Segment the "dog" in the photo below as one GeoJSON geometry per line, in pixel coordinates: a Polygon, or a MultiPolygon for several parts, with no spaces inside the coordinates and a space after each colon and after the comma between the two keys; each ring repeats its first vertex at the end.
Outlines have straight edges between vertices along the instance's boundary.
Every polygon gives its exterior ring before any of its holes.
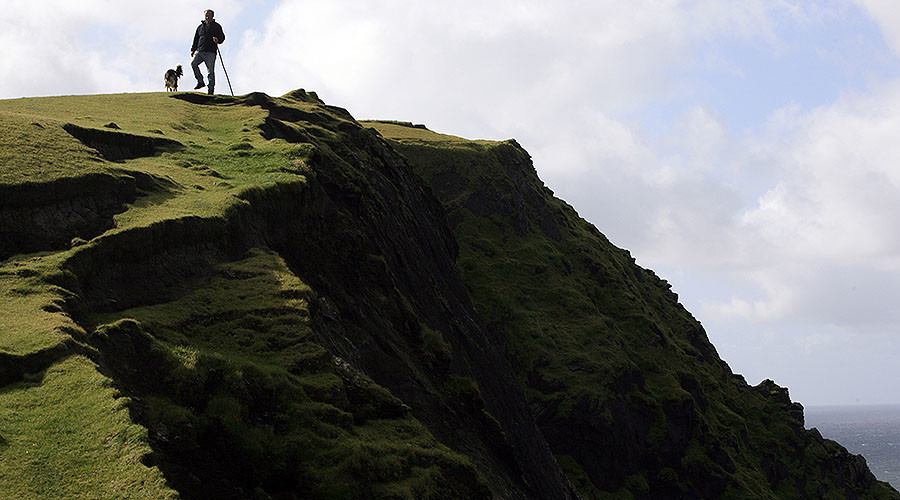
{"type": "Polygon", "coordinates": [[[183,74],[182,67],[179,63],[175,69],[171,69],[167,70],[164,76],[165,85],[166,91],[178,91],[178,80],[183,74]]]}

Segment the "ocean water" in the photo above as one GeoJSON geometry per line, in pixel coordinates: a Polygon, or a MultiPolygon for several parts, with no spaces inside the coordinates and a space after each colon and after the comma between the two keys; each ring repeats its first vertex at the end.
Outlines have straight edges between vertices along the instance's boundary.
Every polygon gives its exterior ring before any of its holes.
{"type": "Polygon", "coordinates": [[[805,420],[807,428],[817,428],[824,437],[836,441],[853,453],[863,455],[874,475],[880,480],[888,482],[896,489],[900,490],[900,404],[889,406],[825,406],[805,408],[805,420]]]}

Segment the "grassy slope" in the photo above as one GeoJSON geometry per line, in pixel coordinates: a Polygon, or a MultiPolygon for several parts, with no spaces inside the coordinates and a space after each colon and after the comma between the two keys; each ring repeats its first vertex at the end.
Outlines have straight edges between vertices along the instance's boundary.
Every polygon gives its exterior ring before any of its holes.
{"type": "Polygon", "coordinates": [[[803,429],[802,408],[790,402],[786,391],[768,382],[752,389],[720,360],[698,322],[678,303],[668,284],[650,271],[637,266],[627,252],[617,248],[539,182],[527,154],[513,142],[472,141],[395,123],[367,122],[404,154],[443,202],[460,245],[458,264],[479,312],[490,327],[506,335],[511,362],[554,452],[585,498],[677,498],[685,495],[709,498],[899,498],[885,483],[871,483],[871,478],[843,448],[803,429]],[[864,479],[848,486],[848,476],[864,479]]]}
{"type": "MultiPolygon", "coordinates": [[[[124,94],[103,96],[73,96],[0,101],[0,118],[17,124],[18,135],[11,140],[4,137],[5,154],[13,168],[0,173],[0,185],[76,178],[97,171],[125,175],[132,171],[142,172],[174,182],[177,187],[146,195],[117,219],[117,231],[177,217],[192,216],[196,217],[221,216],[230,205],[241,202],[233,196],[250,187],[262,187],[278,182],[296,182],[304,158],[312,147],[262,139],[258,130],[267,113],[257,106],[199,106],[159,94],[124,94]],[[174,140],[186,146],[183,150],[166,152],[154,157],[131,159],[124,164],[104,161],[97,154],[61,129],[66,122],[79,126],[174,140]]],[[[296,103],[300,107],[312,107],[312,104],[296,103]]]]}
{"type": "MultiPolygon", "coordinates": [[[[129,250],[138,262],[169,239],[209,237],[236,210],[248,204],[242,195],[284,187],[302,193],[313,145],[263,139],[259,131],[268,113],[257,105],[229,100],[200,106],[162,93],[0,100],[0,160],[0,191],[16,202],[0,209],[0,216],[29,217],[39,209],[17,206],[72,196],[73,188],[102,191],[93,181],[99,176],[138,185],[137,197],[117,211],[108,230],[34,253],[13,255],[0,263],[0,498],[170,498],[178,495],[165,482],[189,498],[208,494],[260,498],[298,493],[311,498],[356,498],[361,496],[407,498],[483,495],[483,489],[469,460],[439,444],[396,398],[316,343],[309,334],[308,290],[269,249],[255,249],[234,261],[212,251],[202,255],[212,271],[187,282],[158,284],[166,293],[140,297],[103,297],[104,290],[78,288],[92,277],[77,275],[79,269],[103,269],[103,261],[129,250]],[[62,130],[67,122],[91,130],[173,140],[181,145],[161,148],[153,155],[111,162],[62,130]],[[40,188],[40,198],[14,197],[30,186],[40,188]]],[[[303,112],[326,113],[315,99],[294,98],[284,104],[303,112]]],[[[203,242],[185,252],[204,252],[203,242]]],[[[323,136],[334,135],[330,130],[316,129],[323,136]]]]}
{"type": "Polygon", "coordinates": [[[89,491],[92,498],[168,499],[177,497],[176,493],[167,487],[159,471],[142,465],[140,459],[149,452],[146,429],[131,423],[127,408],[129,400],[119,396],[109,380],[98,373],[96,365],[85,357],[74,355],[60,360],[39,376],[0,388],[0,497],[22,499],[85,498],[89,491]]]}

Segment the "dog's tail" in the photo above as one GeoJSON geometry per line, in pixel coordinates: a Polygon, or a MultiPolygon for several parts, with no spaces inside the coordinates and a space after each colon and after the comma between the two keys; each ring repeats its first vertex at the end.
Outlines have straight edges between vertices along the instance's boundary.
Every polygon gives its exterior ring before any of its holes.
{"type": "Polygon", "coordinates": [[[179,63],[176,67],[176,74],[179,78],[180,77],[183,75],[182,67],[179,63]]]}

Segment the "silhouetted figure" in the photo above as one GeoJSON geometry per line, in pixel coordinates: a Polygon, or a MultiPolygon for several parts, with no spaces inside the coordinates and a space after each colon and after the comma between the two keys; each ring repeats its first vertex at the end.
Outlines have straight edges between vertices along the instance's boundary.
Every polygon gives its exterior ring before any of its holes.
{"type": "Polygon", "coordinates": [[[207,86],[209,95],[214,94],[215,80],[215,63],[218,50],[218,45],[224,41],[225,37],[222,27],[214,19],[214,10],[207,9],[204,13],[205,18],[198,27],[195,33],[191,50],[192,61],[191,66],[198,83],[194,90],[207,86]],[[205,63],[208,71],[208,87],[204,82],[199,66],[201,62],[205,63]]]}

